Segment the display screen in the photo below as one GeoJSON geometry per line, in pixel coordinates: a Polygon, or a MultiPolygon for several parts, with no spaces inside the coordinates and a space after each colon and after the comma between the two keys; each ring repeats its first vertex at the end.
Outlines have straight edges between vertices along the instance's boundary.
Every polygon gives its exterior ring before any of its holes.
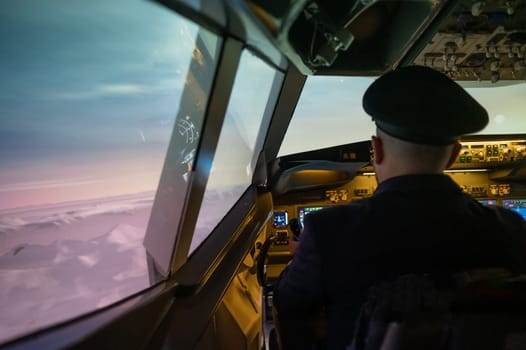
{"type": "Polygon", "coordinates": [[[288,224],[288,213],[285,211],[277,211],[279,212],[274,212],[274,227],[286,227],[288,224]]]}
{"type": "Polygon", "coordinates": [[[323,206],[315,206],[313,207],[302,207],[298,208],[298,220],[301,228],[303,229],[304,221],[304,217],[308,214],[315,211],[321,210],[327,208],[323,206]]]}
{"type": "Polygon", "coordinates": [[[526,199],[506,199],[502,201],[502,203],[503,207],[518,212],[526,221],[526,199]]]}
{"type": "Polygon", "coordinates": [[[484,205],[489,206],[497,206],[497,200],[495,199],[479,199],[478,202],[484,205]]]}

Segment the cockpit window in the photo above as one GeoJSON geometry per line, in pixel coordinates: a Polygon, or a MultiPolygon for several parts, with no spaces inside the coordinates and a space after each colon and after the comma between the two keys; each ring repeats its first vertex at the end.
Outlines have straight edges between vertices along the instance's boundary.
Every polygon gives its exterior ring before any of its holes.
{"type": "MultiPolygon", "coordinates": [[[[108,305],[150,286],[146,253],[143,242],[163,165],[191,63],[204,60],[194,50],[200,32],[199,27],[167,9],[149,1],[112,1],[96,0],[88,2],[40,1],[11,2],[0,7],[0,40],[3,46],[0,58],[0,245],[0,343],[27,333],[108,305]]],[[[180,117],[176,129],[198,137],[203,116],[195,113],[180,117]]],[[[198,92],[203,95],[194,102],[206,106],[207,86],[211,85],[215,64],[213,59],[198,92]]],[[[188,170],[195,150],[181,148],[181,167],[188,170]]],[[[212,47],[216,44],[209,40],[205,46],[212,47]]]]}
{"type": "MultiPolygon", "coordinates": [[[[374,133],[375,129],[370,117],[362,110],[362,97],[365,91],[375,78],[367,77],[349,77],[309,76],[306,82],[292,119],[279,152],[279,156],[366,140],[374,133]]],[[[526,83],[512,83],[500,82],[496,84],[489,82],[458,82],[487,109],[490,117],[490,124],[478,134],[509,134],[524,133],[526,129],[526,119],[523,114],[526,109],[526,83]]]]}
{"type": "Polygon", "coordinates": [[[488,126],[479,133],[488,135],[497,134],[517,134],[526,132],[526,120],[525,116],[526,106],[526,83],[514,81],[516,82],[500,82],[493,84],[490,82],[460,82],[460,84],[486,108],[488,112],[490,120],[488,126]]]}
{"type": "Polygon", "coordinates": [[[279,152],[279,156],[339,145],[368,139],[374,133],[375,129],[370,117],[362,110],[362,95],[375,78],[368,77],[309,76],[306,82],[279,152]]]}
{"type": "Polygon", "coordinates": [[[239,66],[214,157],[210,174],[206,187],[189,253],[190,254],[199,246],[242,195],[251,183],[257,160],[260,153],[282,80],[284,75],[268,65],[246,49],[241,56],[239,66]]]}

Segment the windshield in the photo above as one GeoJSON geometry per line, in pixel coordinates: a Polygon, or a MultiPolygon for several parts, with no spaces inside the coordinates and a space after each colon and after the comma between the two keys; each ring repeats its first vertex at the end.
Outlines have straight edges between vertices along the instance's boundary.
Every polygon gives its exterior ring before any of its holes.
{"type": "MultiPolygon", "coordinates": [[[[367,140],[376,131],[370,117],[362,110],[362,96],[369,85],[374,81],[375,77],[345,77],[323,76],[309,76],[306,82],[279,152],[279,156],[367,140]]],[[[526,110],[526,83],[506,85],[506,82],[496,85],[485,82],[459,83],[482,104],[488,111],[490,118],[489,125],[478,134],[514,134],[526,132],[526,119],[524,115],[526,110]]]]}
{"type": "MultiPolygon", "coordinates": [[[[152,2],[99,0],[90,2],[36,1],[13,2],[0,8],[0,37],[5,46],[0,59],[0,104],[2,109],[0,127],[0,313],[0,343],[10,339],[104,307],[149,287],[155,281],[149,274],[149,262],[143,243],[165,158],[180,162],[179,168],[188,171],[198,141],[170,142],[173,128],[183,140],[191,139],[180,130],[199,135],[205,108],[216,65],[215,49],[220,41],[212,34],[204,35],[197,25],[152,2]],[[197,105],[192,111],[179,118],[178,108],[191,103],[197,105]],[[186,89],[196,93],[190,102],[181,103],[186,89]],[[190,67],[201,66],[198,86],[190,67]],[[196,49],[202,43],[212,54],[196,49]]],[[[155,232],[170,254],[173,249],[173,229],[167,233],[154,227],[155,232]]],[[[173,198],[184,198],[187,189],[183,186],[173,198]]],[[[158,205],[156,218],[168,210],[158,205]]],[[[174,209],[170,206],[169,215],[174,218],[174,209]]]]}

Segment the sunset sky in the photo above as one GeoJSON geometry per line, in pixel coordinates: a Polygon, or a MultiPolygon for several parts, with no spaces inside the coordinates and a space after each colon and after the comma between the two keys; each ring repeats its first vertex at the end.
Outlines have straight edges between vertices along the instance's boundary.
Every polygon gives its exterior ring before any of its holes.
{"type": "MultiPolygon", "coordinates": [[[[176,14],[150,1],[98,0],[89,2],[49,0],[41,1],[12,1],[0,8],[0,39],[3,45],[0,51],[0,196],[0,209],[93,198],[152,190],[156,188],[173,126],[192,53],[197,27],[176,14]]],[[[362,109],[361,97],[373,78],[316,77],[308,79],[280,155],[368,139],[374,133],[374,125],[362,109]]],[[[526,83],[498,88],[469,90],[490,111],[491,123],[482,133],[518,133],[526,131],[526,83]]],[[[241,93],[238,101],[250,101],[236,109],[237,128],[250,132],[254,129],[242,124],[252,119],[244,117],[254,108],[253,101],[241,93]]],[[[250,92],[250,83],[240,91],[250,92]]],[[[262,88],[254,86],[256,92],[262,88]]]]}
{"type": "Polygon", "coordinates": [[[137,192],[154,189],[157,184],[191,56],[197,28],[183,20],[177,15],[149,1],[92,1],[85,1],[47,1],[16,1],[0,7],[0,40],[3,44],[0,56],[0,201],[0,209],[45,203],[137,192]]]}

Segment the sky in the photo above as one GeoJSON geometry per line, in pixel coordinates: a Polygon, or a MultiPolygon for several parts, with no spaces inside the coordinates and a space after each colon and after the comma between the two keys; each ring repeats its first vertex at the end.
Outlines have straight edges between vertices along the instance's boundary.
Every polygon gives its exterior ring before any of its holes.
{"type": "Polygon", "coordinates": [[[501,134],[526,133],[526,82],[523,81],[518,84],[514,84],[505,86],[482,88],[467,88],[467,91],[486,108],[490,117],[490,121],[488,125],[480,134],[501,134]]]}
{"type": "MultiPolygon", "coordinates": [[[[279,156],[305,151],[366,140],[375,133],[375,127],[370,117],[362,109],[362,96],[375,77],[344,77],[322,76],[309,76],[307,80],[285,138],[279,152],[279,156]]],[[[481,87],[470,87],[465,89],[489,111],[490,123],[478,134],[503,134],[526,133],[526,83],[522,81],[518,84],[492,86],[488,83],[481,87]]]]}
{"type": "Polygon", "coordinates": [[[69,1],[48,0],[44,1],[14,1],[0,7],[0,111],[0,209],[151,190],[156,187],[175,118],[188,67],[192,56],[197,27],[170,11],[148,1],[89,1],[89,8],[84,1],[75,0],[69,1]]]}

